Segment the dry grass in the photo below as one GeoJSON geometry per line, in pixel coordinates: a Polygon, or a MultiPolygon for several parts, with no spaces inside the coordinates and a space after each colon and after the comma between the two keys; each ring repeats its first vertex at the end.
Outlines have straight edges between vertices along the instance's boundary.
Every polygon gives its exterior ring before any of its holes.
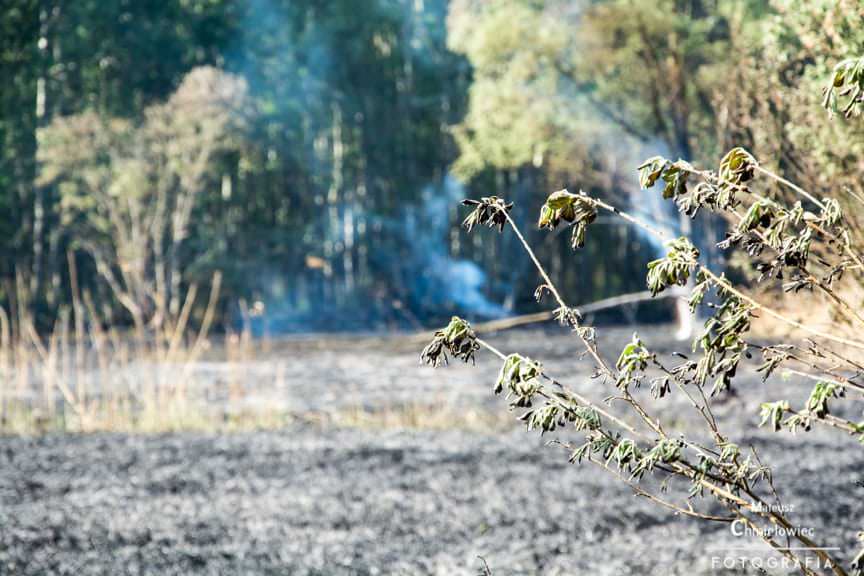
{"type": "MultiPolygon", "coordinates": [[[[104,322],[88,293],[74,299],[73,307],[60,309],[51,331],[39,334],[25,304],[18,306],[14,317],[0,306],[0,432],[21,434],[60,431],[78,432],[111,431],[153,432],[186,429],[203,430],[226,428],[269,426],[282,419],[280,415],[264,411],[225,410],[206,400],[212,390],[193,368],[212,349],[209,335],[219,294],[220,276],[216,274],[208,300],[195,329],[191,328],[192,312],[196,304],[197,289],[191,286],[179,315],[159,328],[130,334],[104,322]]],[[[243,332],[226,336],[220,359],[236,367],[229,375],[227,409],[242,392],[242,365],[252,358],[251,338],[246,321],[243,332]]]]}
{"type": "MultiPolygon", "coordinates": [[[[289,424],[331,428],[498,431],[514,426],[515,417],[506,411],[456,406],[444,400],[431,400],[371,407],[359,405],[320,412],[290,413],[275,402],[249,403],[249,369],[269,347],[266,341],[253,342],[247,316],[242,331],[228,334],[215,346],[208,334],[215,291],[197,329],[191,329],[189,318],[196,294],[192,289],[182,315],[170,329],[144,335],[124,332],[102,322],[89,297],[83,296],[81,306],[60,311],[51,332],[38,334],[32,318],[19,314],[13,323],[8,313],[0,306],[0,433],[33,434],[52,432],[95,432],[156,433],[174,431],[225,431],[280,428],[289,424]],[[218,378],[201,370],[202,364],[218,364],[218,378]]],[[[277,363],[268,382],[276,390],[285,389],[287,364],[277,363]]]]}
{"type": "Polygon", "coordinates": [[[517,418],[505,409],[495,410],[472,408],[464,409],[446,402],[416,402],[418,403],[397,404],[380,407],[370,407],[356,406],[332,412],[305,415],[305,420],[327,427],[355,428],[369,430],[392,429],[457,430],[480,432],[492,432],[505,430],[514,427],[517,418]]]}

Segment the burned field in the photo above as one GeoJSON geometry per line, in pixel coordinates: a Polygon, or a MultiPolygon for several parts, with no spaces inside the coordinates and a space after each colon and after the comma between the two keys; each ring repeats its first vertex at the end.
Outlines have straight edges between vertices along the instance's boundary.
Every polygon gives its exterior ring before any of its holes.
{"type": "MultiPolygon", "coordinates": [[[[280,343],[249,363],[248,406],[279,406],[286,425],[274,430],[223,432],[184,432],[152,435],[100,434],[0,438],[0,574],[477,574],[484,558],[494,574],[758,574],[760,569],[739,562],[741,555],[766,559],[772,555],[754,539],[736,536],[727,524],[709,524],[677,516],[637,496],[598,467],[570,465],[561,447],[541,447],[550,439],[576,436],[568,430],[542,438],[510,424],[505,402],[489,392],[499,362],[481,354],[476,367],[457,365],[436,371],[418,365],[416,345],[403,340],[355,339],[280,343]],[[288,367],[277,388],[272,372],[285,362],[288,367]]],[[[797,439],[758,428],[758,403],[794,389],[807,396],[806,384],[777,377],[765,384],[749,373],[741,378],[736,396],[717,401],[716,410],[726,430],[742,445],[752,444],[774,469],[778,489],[793,518],[848,560],[853,551],[864,478],[864,452],[852,441],[840,447],[817,428],[797,439]]],[[[542,360],[551,373],[564,373],[582,365],[582,377],[567,379],[583,393],[602,400],[609,392],[587,374],[572,337],[561,333],[529,330],[489,337],[504,350],[517,349],[542,360]]],[[[643,328],[648,345],[671,349],[666,328],[643,328]]],[[[687,415],[674,395],[656,406],[668,415],[687,415]]],[[[218,388],[220,366],[202,365],[218,388]]],[[[629,330],[610,330],[609,339],[627,341],[629,330]]],[[[790,573],[778,567],[766,573],[790,573]]]]}

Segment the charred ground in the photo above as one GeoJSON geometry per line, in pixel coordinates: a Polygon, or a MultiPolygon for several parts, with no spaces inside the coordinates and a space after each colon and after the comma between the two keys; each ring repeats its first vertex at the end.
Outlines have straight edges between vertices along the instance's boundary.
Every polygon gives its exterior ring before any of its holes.
{"type": "MultiPolygon", "coordinates": [[[[718,570],[711,558],[741,555],[717,549],[752,546],[748,556],[766,558],[771,555],[754,541],[733,536],[727,526],[682,519],[639,498],[598,468],[567,465],[567,455],[536,435],[515,428],[504,431],[401,429],[371,426],[335,427],[296,417],[282,430],[223,433],[51,435],[31,438],[0,438],[0,574],[476,574],[483,556],[495,574],[680,574],[759,573],[754,569],[718,570]]],[[[364,340],[282,343],[249,368],[249,377],[260,381],[249,402],[277,402],[296,416],[360,406],[370,409],[421,403],[458,410],[507,411],[504,402],[489,393],[497,362],[481,356],[476,367],[457,365],[438,372],[418,366],[415,346],[403,340],[364,340]],[[277,358],[290,363],[285,387],[272,389],[267,369],[277,358]]],[[[742,377],[738,396],[718,403],[717,411],[736,442],[753,444],[774,468],[781,496],[801,526],[812,526],[820,542],[843,548],[848,559],[860,521],[854,514],[863,495],[864,453],[852,440],[840,448],[817,430],[797,439],[756,429],[758,403],[792,387],[806,396],[805,384],[780,379],[764,384],[750,374],[742,377]]],[[[568,379],[583,392],[600,399],[608,393],[587,375],[572,338],[560,333],[524,331],[492,337],[497,345],[543,359],[551,372],[562,375],[575,369],[580,376],[568,379]]],[[[645,340],[669,349],[668,329],[643,329],[645,340]]],[[[674,397],[659,409],[685,413],[674,397]]],[[[630,331],[612,330],[609,337],[624,342],[630,331]]]]}

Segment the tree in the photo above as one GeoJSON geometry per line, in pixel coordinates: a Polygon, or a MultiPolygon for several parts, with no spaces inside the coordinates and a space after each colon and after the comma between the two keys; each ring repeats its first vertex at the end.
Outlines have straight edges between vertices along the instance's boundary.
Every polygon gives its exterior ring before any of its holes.
{"type": "MultiPolygon", "coordinates": [[[[826,121],[820,106],[825,94],[824,88],[833,68],[850,55],[858,52],[864,40],[860,22],[864,12],[857,1],[821,2],[817,0],[777,0],[771,3],[776,12],[761,23],[762,41],[753,47],[740,66],[730,70],[729,82],[735,82],[741,89],[724,93],[717,105],[730,112],[721,120],[725,140],[737,139],[752,147],[755,154],[766,158],[770,165],[819,197],[833,194],[846,206],[857,205],[855,197],[864,194],[862,186],[862,126],[859,122],[826,121]]],[[[852,218],[851,224],[859,236],[864,222],[855,217],[859,210],[846,210],[852,218]]]]}
{"type": "Polygon", "coordinates": [[[206,66],[191,71],[167,102],[148,107],[139,126],[127,120],[103,118],[92,112],[56,119],[40,133],[39,159],[42,167],[38,184],[59,186],[63,222],[77,247],[84,249],[93,259],[99,273],[117,299],[129,313],[140,332],[147,323],[157,328],[180,313],[182,272],[190,262],[181,262],[181,251],[189,234],[192,211],[205,188],[219,181],[210,173],[220,155],[236,149],[245,119],[246,86],[242,80],[206,66]]]}
{"type": "Polygon", "coordinates": [[[626,135],[638,142],[663,146],[670,154],[694,161],[694,149],[709,158],[714,153],[714,97],[724,85],[717,72],[729,65],[727,54],[748,45],[766,11],[764,2],[716,2],[671,0],[650,4],[628,0],[586,2],[583,6],[561,1],[496,0],[492,2],[462,0],[452,3],[449,21],[451,48],[466,54],[476,69],[471,91],[471,110],[455,132],[462,151],[461,164],[469,174],[485,165],[514,166],[540,161],[550,155],[558,166],[574,165],[573,173],[580,173],[580,160],[594,152],[602,158],[604,149],[622,149],[621,135],[626,135]]]}
{"type": "MultiPolygon", "coordinates": [[[[451,48],[465,54],[475,69],[467,115],[453,130],[461,154],[454,168],[465,178],[481,175],[483,170],[518,170],[527,175],[527,189],[547,182],[549,187],[564,188],[575,184],[593,194],[634,202],[660,225],[689,231],[690,223],[686,218],[677,223],[671,213],[639,192],[632,169],[648,150],[691,158],[696,141],[700,150],[711,150],[711,97],[718,81],[708,71],[719,64],[734,43],[731,29],[743,28],[740,3],[723,3],[713,11],[699,3],[653,3],[618,1],[577,4],[559,1],[496,0],[488,3],[465,0],[452,3],[448,21],[451,48]]],[[[637,288],[629,269],[613,281],[607,273],[598,273],[590,287],[578,286],[584,298],[607,296],[610,291],[637,288]]],[[[610,239],[623,246],[619,266],[653,257],[656,244],[643,237],[645,252],[635,254],[615,231],[609,230],[610,239]]],[[[709,221],[696,227],[696,243],[708,247],[720,237],[719,226],[709,221]]],[[[517,221],[523,226],[526,220],[518,211],[536,212],[543,199],[530,197],[530,192],[515,199],[517,221]]],[[[604,256],[588,248],[580,265],[602,267],[604,256]]],[[[566,267],[555,266],[552,273],[571,286],[566,267]]],[[[566,258],[566,242],[559,242],[560,260],[566,258]]]]}
{"type": "Polygon", "coordinates": [[[5,80],[0,88],[0,182],[0,210],[4,216],[0,224],[0,251],[4,256],[0,261],[0,297],[15,301],[20,292],[16,286],[16,275],[29,287],[31,283],[30,269],[35,272],[34,277],[38,277],[38,252],[40,245],[34,240],[34,228],[44,212],[44,205],[40,205],[37,212],[32,186],[36,169],[35,162],[37,115],[37,85],[42,65],[38,46],[40,26],[37,2],[19,2],[5,10],[0,27],[3,43],[0,53],[0,74],[5,80]]]}

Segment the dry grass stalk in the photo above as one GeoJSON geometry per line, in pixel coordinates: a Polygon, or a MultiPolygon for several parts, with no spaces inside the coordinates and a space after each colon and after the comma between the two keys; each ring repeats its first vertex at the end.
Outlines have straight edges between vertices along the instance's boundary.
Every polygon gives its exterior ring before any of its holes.
{"type": "MultiPolygon", "coordinates": [[[[280,419],[271,414],[246,413],[239,409],[228,415],[225,410],[211,408],[204,396],[210,381],[200,381],[195,369],[202,355],[210,346],[210,334],[217,311],[222,275],[214,273],[208,299],[194,330],[193,317],[198,302],[196,286],[189,287],[177,319],[168,320],[162,328],[128,333],[105,322],[90,293],[79,289],[74,258],[69,254],[72,307],[59,310],[50,331],[39,333],[29,308],[27,287],[19,279],[13,314],[0,306],[0,432],[35,433],[52,430],[89,432],[98,430],[155,432],[182,429],[208,429],[270,425],[280,419]]],[[[247,322],[241,336],[224,340],[224,356],[237,363],[229,403],[243,398],[243,364],[253,358],[251,331],[247,322]]]]}

